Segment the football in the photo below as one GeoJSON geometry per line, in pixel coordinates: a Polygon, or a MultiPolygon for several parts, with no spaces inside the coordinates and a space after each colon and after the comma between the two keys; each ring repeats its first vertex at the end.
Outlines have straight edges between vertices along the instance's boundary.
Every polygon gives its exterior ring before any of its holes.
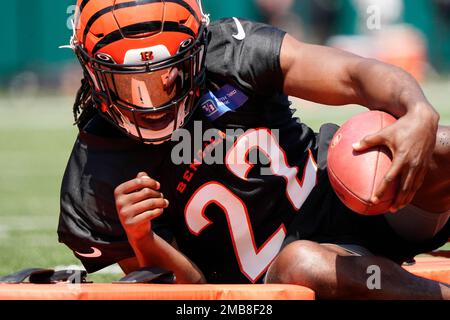
{"type": "Polygon", "coordinates": [[[392,116],[384,112],[376,111],[370,111],[353,117],[345,123],[335,135],[330,144],[328,155],[328,173],[331,184],[336,194],[347,207],[360,214],[365,215],[374,215],[386,213],[392,204],[399,182],[392,183],[377,205],[372,205],[370,201],[392,164],[392,155],[389,149],[385,146],[380,146],[369,149],[363,152],[355,152],[352,145],[360,141],[366,136],[376,133],[382,129],[395,123],[396,119],[392,116]]]}

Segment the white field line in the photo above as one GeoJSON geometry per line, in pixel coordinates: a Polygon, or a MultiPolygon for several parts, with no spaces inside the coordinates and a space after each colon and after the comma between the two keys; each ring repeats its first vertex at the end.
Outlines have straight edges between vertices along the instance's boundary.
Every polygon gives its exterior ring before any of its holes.
{"type": "Polygon", "coordinates": [[[36,231],[40,230],[45,231],[50,231],[54,230],[56,232],[58,222],[58,218],[55,216],[28,216],[0,216],[0,227],[6,228],[7,230],[14,231],[36,231]]]}
{"type": "MultiPolygon", "coordinates": [[[[57,234],[57,230],[58,218],[54,216],[33,216],[26,215],[22,216],[0,216],[0,239],[4,240],[0,245],[0,246],[9,245],[8,240],[12,240],[13,232],[23,233],[26,238],[28,232],[38,231],[39,233],[35,234],[32,241],[27,241],[27,247],[41,248],[42,247],[51,247],[58,245],[57,234]]],[[[25,241],[23,237],[20,241],[25,241]]]]}
{"type": "Polygon", "coordinates": [[[9,230],[8,226],[4,225],[0,225],[0,239],[7,239],[9,236],[9,230]]]}

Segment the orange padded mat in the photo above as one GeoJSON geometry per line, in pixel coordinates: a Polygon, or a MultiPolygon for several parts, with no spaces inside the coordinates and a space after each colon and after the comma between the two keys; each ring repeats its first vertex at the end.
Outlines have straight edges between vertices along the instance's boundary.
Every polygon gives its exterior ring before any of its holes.
{"type": "Polygon", "coordinates": [[[450,259],[443,258],[427,257],[416,258],[417,263],[411,266],[405,266],[404,268],[410,272],[425,278],[450,284],[450,259]]]}
{"type": "MultiPolygon", "coordinates": [[[[85,284],[79,285],[61,284],[47,285],[23,284],[16,285],[6,284],[0,284],[0,300],[315,300],[315,293],[308,288],[292,285],[171,285],[149,284],[85,284]]],[[[419,276],[446,283],[450,283],[450,259],[427,257],[419,257],[415,265],[403,267],[409,271],[419,276]]]]}
{"type": "Polygon", "coordinates": [[[315,296],[314,292],[308,288],[292,285],[171,285],[149,284],[84,284],[80,285],[60,284],[49,285],[27,284],[20,284],[16,285],[6,284],[0,285],[0,300],[314,300],[315,296]]]}

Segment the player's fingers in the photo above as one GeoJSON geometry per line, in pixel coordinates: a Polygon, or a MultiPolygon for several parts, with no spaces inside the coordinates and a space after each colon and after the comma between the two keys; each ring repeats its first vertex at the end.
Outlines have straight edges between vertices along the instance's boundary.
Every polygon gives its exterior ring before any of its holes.
{"type": "Polygon", "coordinates": [[[415,182],[414,180],[413,185],[412,187],[416,193],[420,189],[424,183],[426,176],[429,170],[429,164],[427,163],[426,165],[422,166],[422,168],[416,177],[415,182]]]}
{"type": "Polygon", "coordinates": [[[356,151],[360,152],[376,146],[383,145],[387,142],[384,136],[384,130],[381,131],[375,134],[366,136],[360,141],[353,144],[353,149],[356,151]]]}
{"type": "Polygon", "coordinates": [[[411,202],[418,189],[419,189],[423,182],[427,171],[428,165],[423,165],[421,166],[419,160],[413,160],[409,165],[409,170],[402,176],[402,180],[400,185],[401,189],[399,195],[394,203],[393,207],[391,208],[394,212],[399,210],[403,208],[411,202]]]}
{"type": "Polygon", "coordinates": [[[412,191],[409,196],[409,197],[406,202],[408,204],[410,204],[413,200],[418,191],[421,187],[422,186],[426,176],[426,174],[428,171],[428,167],[424,167],[417,175],[414,182],[413,183],[412,187],[412,191]]]}
{"type": "Polygon", "coordinates": [[[163,194],[160,192],[149,188],[145,188],[133,193],[123,195],[116,200],[116,205],[117,203],[118,207],[137,203],[147,199],[160,198],[164,198],[163,194]]]}
{"type": "Polygon", "coordinates": [[[401,177],[401,181],[399,187],[399,191],[396,196],[390,209],[390,213],[395,213],[400,209],[407,205],[407,200],[409,199],[412,192],[411,185],[412,187],[411,181],[416,173],[414,173],[412,169],[407,169],[402,173],[401,177]]]}
{"type": "Polygon", "coordinates": [[[168,200],[161,198],[157,198],[159,199],[148,199],[132,205],[122,208],[119,213],[122,217],[133,217],[142,214],[143,212],[150,211],[156,209],[167,208],[169,204],[168,200]]]}
{"type": "Polygon", "coordinates": [[[416,161],[409,165],[411,166],[409,168],[408,174],[404,180],[402,180],[402,185],[401,183],[402,189],[403,191],[412,190],[413,188],[414,183],[415,183],[419,173],[420,173],[421,169],[416,161]]]}
{"type": "Polygon", "coordinates": [[[137,176],[137,178],[148,177],[150,176],[145,172],[139,172],[137,176]]]}
{"type": "Polygon", "coordinates": [[[396,212],[404,208],[410,204],[414,198],[415,195],[417,191],[415,190],[409,191],[407,195],[406,193],[404,200],[402,200],[402,202],[396,205],[395,210],[394,208],[391,212],[395,213],[396,212]]]}
{"type": "Polygon", "coordinates": [[[163,214],[164,210],[165,209],[159,208],[157,209],[156,209],[144,212],[127,220],[124,224],[131,225],[136,225],[146,221],[150,221],[157,218],[163,214]]]}
{"type": "Polygon", "coordinates": [[[148,188],[156,190],[160,190],[160,183],[153,179],[145,175],[146,176],[139,177],[128,181],[120,185],[115,189],[114,193],[115,197],[117,197],[121,195],[130,193],[144,188],[148,188]]]}
{"type": "Polygon", "coordinates": [[[132,210],[139,213],[156,209],[161,208],[166,208],[170,205],[169,204],[168,200],[161,198],[157,198],[159,199],[148,199],[135,204],[132,206],[132,210]]]}
{"type": "Polygon", "coordinates": [[[385,176],[376,190],[373,197],[372,198],[372,203],[374,204],[378,204],[388,188],[394,182],[401,172],[403,165],[403,160],[398,157],[394,159],[391,167],[385,176]]]}

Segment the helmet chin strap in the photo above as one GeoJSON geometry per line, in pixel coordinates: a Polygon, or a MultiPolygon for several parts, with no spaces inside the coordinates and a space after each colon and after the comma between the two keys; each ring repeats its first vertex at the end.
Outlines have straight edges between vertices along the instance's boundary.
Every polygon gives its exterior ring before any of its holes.
{"type": "Polygon", "coordinates": [[[57,47],[60,49],[69,49],[75,51],[76,47],[75,44],[76,32],[75,27],[75,23],[74,19],[71,19],[72,36],[70,37],[70,41],[68,45],[64,45],[57,47]]]}
{"type": "Polygon", "coordinates": [[[202,0],[197,0],[200,10],[202,15],[205,20],[205,25],[208,26],[209,26],[210,22],[210,14],[205,14],[203,9],[202,0]]]}

